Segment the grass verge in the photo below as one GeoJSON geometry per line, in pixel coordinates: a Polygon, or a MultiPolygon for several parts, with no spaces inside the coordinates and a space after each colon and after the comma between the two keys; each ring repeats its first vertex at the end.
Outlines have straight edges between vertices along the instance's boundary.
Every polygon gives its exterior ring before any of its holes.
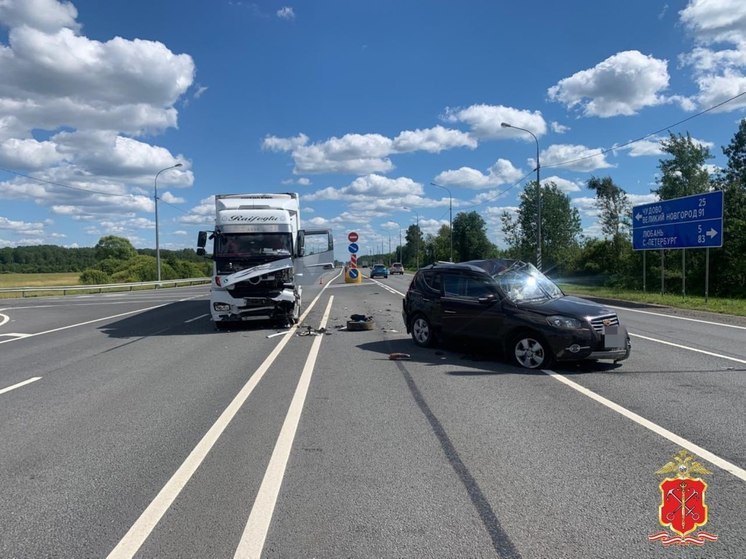
{"type": "Polygon", "coordinates": [[[618,290],[604,287],[586,286],[581,286],[573,284],[561,284],[560,286],[565,293],[573,295],[615,299],[628,301],[663,305],[672,307],[706,311],[731,315],[746,316],[746,300],[709,297],[706,303],[703,296],[665,294],[627,290],[618,290]]]}

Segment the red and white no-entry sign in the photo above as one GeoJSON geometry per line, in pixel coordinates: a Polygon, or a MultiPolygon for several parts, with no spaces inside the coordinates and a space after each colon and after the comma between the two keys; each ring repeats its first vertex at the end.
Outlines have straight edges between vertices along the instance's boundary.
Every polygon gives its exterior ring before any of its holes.
{"type": "Polygon", "coordinates": [[[357,232],[356,232],[353,231],[348,234],[348,240],[352,243],[356,243],[359,238],[359,236],[357,232]]]}

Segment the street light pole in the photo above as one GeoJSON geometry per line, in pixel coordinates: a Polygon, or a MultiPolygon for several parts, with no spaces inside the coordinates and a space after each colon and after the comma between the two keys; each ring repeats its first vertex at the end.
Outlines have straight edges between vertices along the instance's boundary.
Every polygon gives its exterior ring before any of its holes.
{"type": "Polygon", "coordinates": [[[416,232],[415,230],[416,236],[416,269],[419,270],[419,249],[420,251],[419,242],[420,235],[419,222],[419,213],[415,210],[416,216],[416,232]]]}
{"type": "Polygon", "coordinates": [[[161,282],[161,264],[160,259],[159,236],[158,202],[157,180],[159,175],[163,172],[172,169],[177,168],[182,166],[181,162],[160,170],[156,174],[154,180],[154,192],[155,214],[156,251],[157,281],[161,282]]]}
{"type": "Polygon", "coordinates": [[[536,253],[537,267],[541,272],[542,268],[542,231],[541,227],[542,217],[542,192],[540,182],[540,174],[539,143],[535,134],[529,130],[522,128],[503,122],[500,127],[507,128],[512,128],[529,133],[534,139],[536,143],[536,171],[537,193],[537,251],[536,253]]]}
{"type": "Polygon", "coordinates": [[[450,261],[453,262],[453,239],[452,216],[452,196],[450,190],[446,187],[433,182],[430,183],[430,184],[437,187],[445,189],[448,193],[449,197],[449,222],[450,244],[450,261]]]}

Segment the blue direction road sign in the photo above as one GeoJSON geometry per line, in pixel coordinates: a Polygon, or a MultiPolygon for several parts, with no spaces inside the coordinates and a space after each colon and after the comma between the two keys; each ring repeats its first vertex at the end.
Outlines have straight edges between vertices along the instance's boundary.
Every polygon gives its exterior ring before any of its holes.
{"type": "Polygon", "coordinates": [[[348,250],[349,252],[354,254],[358,252],[359,248],[358,244],[356,243],[350,243],[349,247],[348,245],[348,250]]]}
{"type": "Polygon", "coordinates": [[[359,272],[357,269],[353,268],[352,268],[348,270],[348,274],[351,279],[357,279],[359,272]]]}
{"type": "Polygon", "coordinates": [[[633,250],[650,250],[721,247],[723,242],[723,191],[716,191],[705,193],[652,203],[633,207],[633,250]]]}

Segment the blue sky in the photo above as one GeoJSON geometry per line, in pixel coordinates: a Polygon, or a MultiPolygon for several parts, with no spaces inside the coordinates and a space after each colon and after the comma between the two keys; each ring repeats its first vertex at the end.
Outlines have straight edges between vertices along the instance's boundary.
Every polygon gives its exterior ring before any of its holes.
{"type": "Polygon", "coordinates": [[[687,133],[711,149],[713,169],[725,163],[721,148],[729,143],[746,111],[746,94],[702,115],[696,114],[746,91],[746,3],[741,0],[651,1],[390,1],[92,0],[0,0],[0,247],[42,244],[91,247],[104,235],[124,236],[138,248],[155,247],[154,178],[158,171],[181,162],[181,167],[158,175],[160,247],[195,247],[197,230],[211,228],[214,193],[299,191],[305,228],[333,228],[339,257],[344,259],[347,232],[359,231],[362,255],[397,244],[399,233],[417,219],[426,234],[448,223],[449,194],[430,182],[446,185],[452,194],[453,212],[478,210],[488,224],[489,238],[503,248],[499,216],[515,210],[526,181],[534,179],[536,144],[530,134],[500,127],[501,121],[533,131],[539,140],[542,181],[553,180],[581,211],[585,235],[599,236],[591,192],[584,186],[591,176],[609,176],[628,193],[634,205],[651,202],[660,154],[658,140],[670,132],[687,133]],[[661,129],[663,133],[617,149],[611,149],[661,129]]]}

